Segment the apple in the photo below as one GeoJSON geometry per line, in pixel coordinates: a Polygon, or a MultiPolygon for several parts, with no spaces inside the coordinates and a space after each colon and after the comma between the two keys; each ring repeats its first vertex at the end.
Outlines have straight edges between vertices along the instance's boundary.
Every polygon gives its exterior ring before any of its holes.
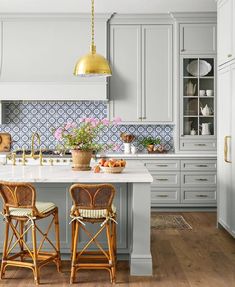
{"type": "Polygon", "coordinates": [[[104,166],[104,164],[106,161],[106,159],[102,158],[99,160],[99,164],[102,166],[104,166]]]}
{"type": "Polygon", "coordinates": [[[99,165],[96,165],[96,167],[95,165],[93,169],[94,173],[100,173],[101,170],[99,165]]]}

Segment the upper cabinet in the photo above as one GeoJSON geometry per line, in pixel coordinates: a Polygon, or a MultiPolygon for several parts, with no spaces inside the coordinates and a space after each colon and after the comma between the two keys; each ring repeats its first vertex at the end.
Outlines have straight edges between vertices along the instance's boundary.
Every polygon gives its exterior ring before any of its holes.
{"type": "Polygon", "coordinates": [[[120,116],[124,122],[141,123],[139,122],[170,123],[173,121],[173,103],[172,80],[172,57],[173,53],[172,38],[172,24],[136,24],[129,23],[121,24],[111,24],[110,34],[110,59],[113,71],[113,75],[110,80],[110,117],[120,116]]]}
{"type": "MultiPolygon", "coordinates": [[[[89,52],[90,38],[91,33],[90,28],[90,20],[88,15],[38,15],[34,17],[25,15],[4,17],[0,15],[1,21],[1,56],[0,89],[0,100],[81,100],[103,100],[107,99],[107,84],[105,79],[91,79],[75,77],[73,71],[76,62],[80,57],[89,52]]],[[[97,16],[96,29],[96,34],[97,52],[106,56],[107,52],[107,21],[109,17],[106,15],[97,16]]]]}
{"type": "Polygon", "coordinates": [[[185,24],[180,24],[180,53],[183,54],[209,54],[216,53],[216,26],[215,24],[205,23],[197,23],[193,24],[183,23],[185,24]]]}
{"type": "Polygon", "coordinates": [[[173,53],[172,38],[172,25],[146,25],[142,27],[142,121],[159,122],[171,122],[173,119],[173,113],[172,106],[173,102],[172,81],[172,57],[173,53]]]}
{"type": "Polygon", "coordinates": [[[219,0],[217,4],[218,24],[218,65],[221,65],[235,58],[235,5],[235,1],[233,0],[219,0]]]}

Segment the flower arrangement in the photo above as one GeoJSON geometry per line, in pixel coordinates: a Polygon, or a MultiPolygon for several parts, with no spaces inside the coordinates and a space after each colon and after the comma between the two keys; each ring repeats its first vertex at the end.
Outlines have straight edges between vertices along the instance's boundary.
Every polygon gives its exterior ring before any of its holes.
{"type": "Polygon", "coordinates": [[[100,132],[105,126],[116,125],[121,122],[121,118],[117,117],[112,122],[105,118],[101,120],[96,118],[80,118],[80,125],[72,122],[67,123],[61,127],[57,128],[54,133],[55,138],[60,142],[64,149],[88,151],[96,152],[109,149],[117,150],[119,147],[116,145],[108,144],[100,144],[95,141],[100,132]]]}

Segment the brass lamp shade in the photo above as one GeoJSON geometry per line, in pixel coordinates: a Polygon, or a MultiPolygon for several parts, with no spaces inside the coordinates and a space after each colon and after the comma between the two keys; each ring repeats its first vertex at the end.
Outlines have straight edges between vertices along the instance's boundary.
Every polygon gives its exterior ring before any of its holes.
{"type": "Polygon", "coordinates": [[[76,64],[74,70],[74,75],[76,76],[91,77],[107,77],[112,75],[112,71],[111,70],[108,62],[103,56],[98,54],[94,51],[96,49],[92,49],[93,51],[79,59],[79,60],[76,64]]]}

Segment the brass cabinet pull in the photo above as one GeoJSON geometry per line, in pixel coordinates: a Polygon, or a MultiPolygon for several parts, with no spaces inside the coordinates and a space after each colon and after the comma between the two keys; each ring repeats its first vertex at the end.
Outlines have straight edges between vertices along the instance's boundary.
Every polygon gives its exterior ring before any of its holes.
{"type": "Polygon", "coordinates": [[[208,181],[208,179],[206,178],[199,178],[195,180],[199,181],[208,181]]]}
{"type": "Polygon", "coordinates": [[[168,181],[168,179],[166,178],[158,178],[155,180],[162,181],[168,181]]]}
{"type": "Polygon", "coordinates": [[[228,153],[228,139],[231,139],[231,136],[225,136],[224,139],[224,161],[227,163],[231,163],[233,162],[229,161],[227,157],[228,153]]]}
{"type": "Polygon", "coordinates": [[[197,144],[193,144],[196,146],[206,146],[206,144],[199,143],[197,144]]]}
{"type": "Polygon", "coordinates": [[[167,198],[169,196],[167,195],[156,195],[156,197],[167,198]]]}
{"type": "Polygon", "coordinates": [[[201,165],[196,165],[196,167],[208,167],[208,165],[207,165],[199,164],[201,165]]]}
{"type": "Polygon", "coordinates": [[[209,195],[205,195],[199,194],[201,195],[196,195],[196,197],[205,198],[209,197],[207,196],[209,195]]]}

